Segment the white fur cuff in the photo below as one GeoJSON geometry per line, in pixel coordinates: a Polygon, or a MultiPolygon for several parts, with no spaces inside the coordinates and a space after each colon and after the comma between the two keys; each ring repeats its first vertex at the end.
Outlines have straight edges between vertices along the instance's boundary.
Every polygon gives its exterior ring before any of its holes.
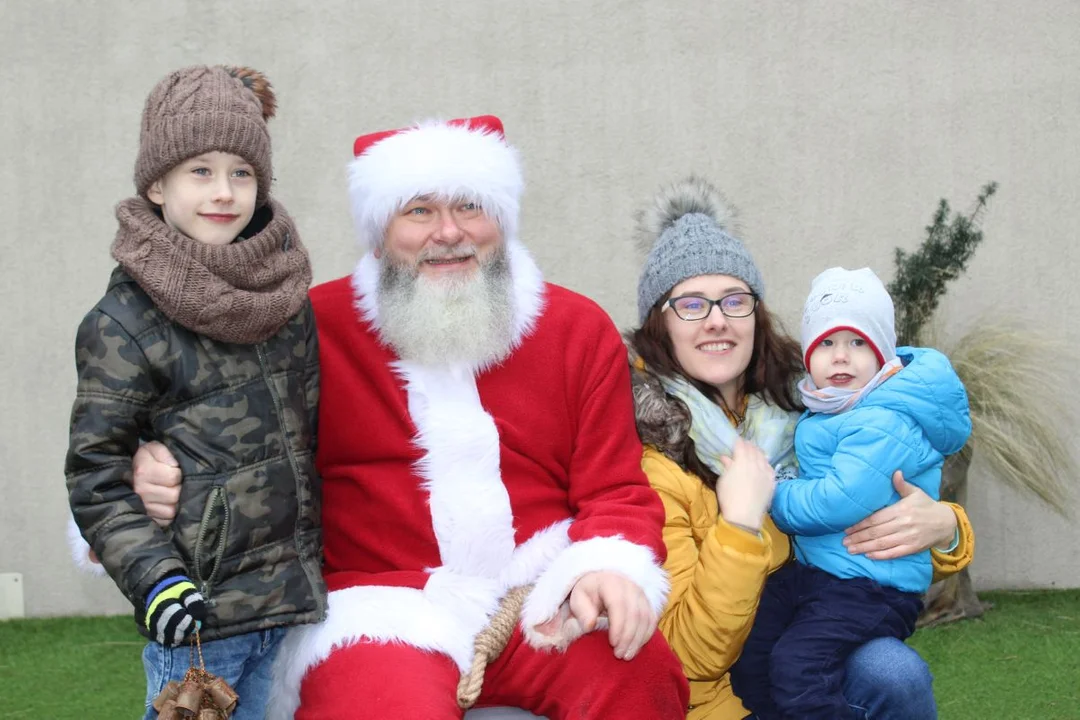
{"type": "MultiPolygon", "coordinates": [[[[575,583],[588,572],[599,571],[616,572],[630,579],[642,589],[650,605],[658,615],[666,603],[669,586],[667,575],[648,548],[617,537],[600,537],[573,543],[559,555],[539,578],[523,607],[521,622],[526,641],[535,648],[554,648],[562,650],[583,633],[579,624],[570,616],[566,601],[575,583]],[[553,635],[544,635],[536,632],[534,627],[556,617],[560,617],[559,630],[553,635]]],[[[597,629],[607,626],[602,624],[597,629]]]]}
{"type": "Polygon", "coordinates": [[[84,539],[72,515],[69,512],[67,526],[67,537],[69,548],[73,562],[80,571],[97,576],[103,576],[107,573],[101,564],[90,559],[91,546],[84,539]]]}

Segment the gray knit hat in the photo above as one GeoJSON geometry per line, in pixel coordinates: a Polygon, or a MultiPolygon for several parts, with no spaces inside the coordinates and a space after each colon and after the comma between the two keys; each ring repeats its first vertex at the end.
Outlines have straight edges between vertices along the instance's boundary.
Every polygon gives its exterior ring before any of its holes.
{"type": "Polygon", "coordinates": [[[638,217],[638,243],[649,252],[638,284],[638,302],[639,322],[643,324],[654,304],[677,284],[689,278],[704,275],[728,275],[744,281],[760,300],[764,298],[764,285],[760,272],[742,242],[732,234],[733,211],[715,188],[703,179],[691,177],[662,190],[638,217]]]}
{"type": "Polygon", "coordinates": [[[267,200],[272,179],[271,144],[266,122],[275,113],[276,101],[271,85],[262,74],[249,68],[218,66],[194,66],[174,71],[159,82],[150,93],[146,101],[142,118],[139,151],[135,166],[135,183],[139,195],[145,197],[150,186],[181,162],[206,152],[219,151],[238,155],[253,165],[257,181],[257,206],[261,207],[267,200]]]}

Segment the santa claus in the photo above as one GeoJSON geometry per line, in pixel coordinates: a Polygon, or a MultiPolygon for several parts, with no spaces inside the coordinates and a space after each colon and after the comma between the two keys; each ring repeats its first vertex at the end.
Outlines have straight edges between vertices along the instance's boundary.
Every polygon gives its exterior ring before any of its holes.
{"type": "Polygon", "coordinates": [[[456,692],[460,676],[471,668],[476,642],[509,592],[524,598],[519,619],[502,653],[487,666],[477,705],[513,705],[550,718],[684,718],[689,694],[679,664],[655,628],[669,586],[663,571],[663,508],[640,468],[641,448],[635,430],[625,349],[609,317],[593,301],[547,282],[517,236],[522,179],[518,154],[506,141],[498,118],[480,117],[376,133],[357,138],[349,174],[351,204],[364,254],[352,275],[312,289],[320,342],[321,382],[317,466],[321,475],[328,611],[325,622],[292,629],[277,659],[277,699],[267,710],[271,718],[461,718],[456,692]]]}

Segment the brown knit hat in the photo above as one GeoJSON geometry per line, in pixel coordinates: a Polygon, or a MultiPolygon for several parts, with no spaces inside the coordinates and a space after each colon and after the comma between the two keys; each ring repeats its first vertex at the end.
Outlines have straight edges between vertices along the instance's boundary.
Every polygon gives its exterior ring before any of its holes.
{"type": "Polygon", "coordinates": [[[276,100],[270,84],[262,74],[249,68],[218,66],[195,66],[174,71],[158,83],[148,96],[142,118],[139,153],[135,164],[135,183],[139,195],[145,197],[150,186],[181,162],[206,152],[219,151],[239,155],[254,166],[257,183],[257,206],[261,207],[268,198],[272,178],[271,147],[266,121],[274,115],[276,100]]]}

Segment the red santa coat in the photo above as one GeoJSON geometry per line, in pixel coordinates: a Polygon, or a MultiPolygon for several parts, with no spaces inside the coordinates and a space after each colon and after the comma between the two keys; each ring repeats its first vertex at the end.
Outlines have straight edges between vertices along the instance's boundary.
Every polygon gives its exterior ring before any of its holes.
{"type": "Polygon", "coordinates": [[[288,696],[281,709],[294,708],[302,675],[337,647],[360,639],[401,642],[448,655],[464,670],[470,663],[475,635],[484,627],[508,588],[535,582],[522,613],[522,630],[531,645],[564,647],[581,632],[572,620],[554,637],[536,634],[531,628],[559,613],[576,579],[593,569],[620,572],[640,585],[659,614],[669,587],[662,571],[664,508],[640,468],[641,448],[635,429],[625,348],[605,311],[587,298],[543,281],[522,247],[511,242],[511,267],[515,290],[515,350],[494,368],[428,367],[402,362],[377,335],[377,262],[368,255],[354,275],[315,287],[311,293],[320,338],[321,394],[317,463],[322,480],[325,575],[330,594],[325,622],[292,630],[279,657],[278,682],[288,696]]]}

